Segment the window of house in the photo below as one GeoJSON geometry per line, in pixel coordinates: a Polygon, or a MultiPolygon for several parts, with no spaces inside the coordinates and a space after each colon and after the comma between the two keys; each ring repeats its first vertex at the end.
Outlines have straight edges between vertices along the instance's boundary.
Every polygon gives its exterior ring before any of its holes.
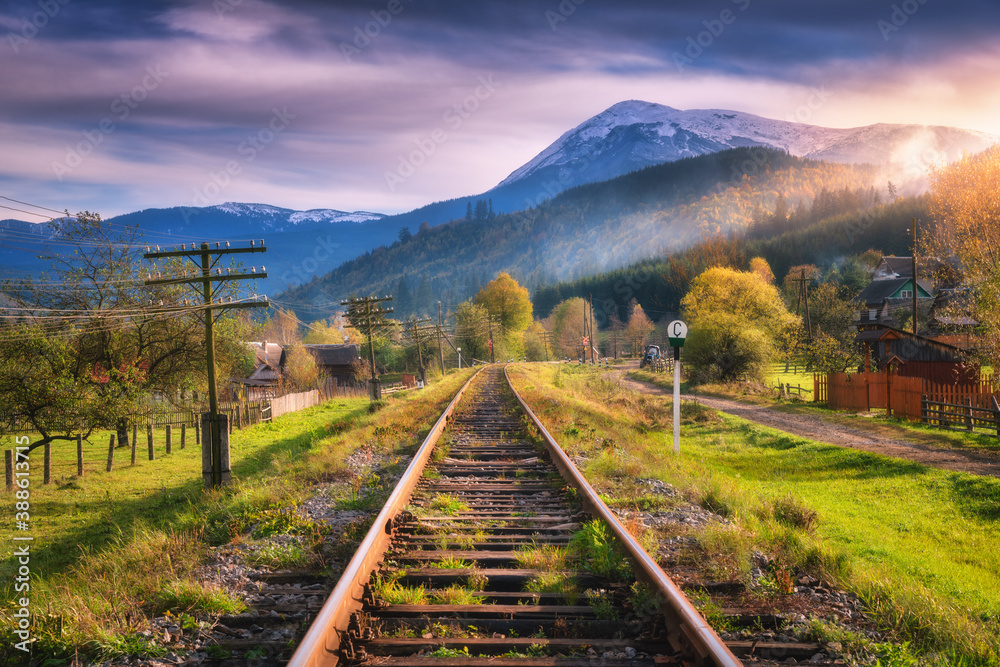
{"type": "Polygon", "coordinates": [[[912,298],[913,294],[913,290],[902,290],[900,293],[901,298],[912,298]]]}
{"type": "Polygon", "coordinates": [[[873,320],[877,319],[877,310],[875,309],[869,309],[869,320],[873,320]]]}

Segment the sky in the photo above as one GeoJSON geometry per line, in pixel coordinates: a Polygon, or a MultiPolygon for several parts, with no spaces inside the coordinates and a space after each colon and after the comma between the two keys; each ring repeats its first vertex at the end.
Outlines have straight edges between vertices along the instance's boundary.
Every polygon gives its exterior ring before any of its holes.
{"type": "MultiPolygon", "coordinates": [[[[10,199],[59,210],[100,212],[105,217],[148,208],[209,205],[232,201],[265,203],[299,210],[322,208],[398,213],[448,198],[485,192],[573,127],[621,100],[637,99],[684,109],[729,109],[832,127],[851,127],[879,122],[945,125],[1000,134],[1000,4],[992,0],[839,0],[678,0],[559,0],[486,2],[439,0],[374,0],[266,2],[262,0],[145,1],[1,0],[0,5],[0,197],[0,205],[34,211],[10,199]],[[402,182],[385,175],[398,172],[401,159],[414,167],[402,182]]],[[[0,208],[0,216],[39,222],[42,218],[0,208]]]]}

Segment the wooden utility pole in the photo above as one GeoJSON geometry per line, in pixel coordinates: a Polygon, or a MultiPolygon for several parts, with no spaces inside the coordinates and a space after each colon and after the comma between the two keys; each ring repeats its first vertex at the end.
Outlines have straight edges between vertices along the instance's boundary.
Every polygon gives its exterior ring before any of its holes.
{"type": "Polygon", "coordinates": [[[422,382],[426,382],[426,377],[422,355],[422,341],[420,335],[422,331],[434,330],[437,327],[425,328],[421,328],[419,324],[431,322],[432,320],[428,318],[420,319],[413,318],[407,322],[411,327],[410,335],[416,344],[418,353],[418,375],[422,382]]]}
{"type": "Polygon", "coordinates": [[[493,332],[492,329],[493,317],[488,315],[487,317],[488,327],[488,343],[490,355],[490,363],[495,363],[493,332]]]}
{"type": "Polygon", "coordinates": [[[917,282],[917,219],[914,217],[912,221],[912,279],[913,285],[912,296],[913,318],[913,335],[918,336],[918,298],[917,291],[918,287],[917,282]]]}
{"type": "Polygon", "coordinates": [[[445,370],[443,353],[442,336],[443,321],[442,310],[442,306],[440,301],[437,302],[438,310],[438,321],[437,334],[439,353],[439,359],[442,376],[445,374],[445,370]]]}
{"type": "Polygon", "coordinates": [[[810,341],[812,338],[810,313],[808,301],[808,289],[807,280],[805,276],[805,269],[801,269],[801,278],[792,280],[799,283],[799,290],[796,311],[797,316],[800,312],[800,307],[804,301],[805,311],[805,322],[807,330],[807,336],[810,341]]]}
{"type": "Polygon", "coordinates": [[[195,289],[199,286],[204,305],[159,306],[148,309],[149,313],[202,312],[206,331],[206,350],[211,432],[203,441],[203,461],[210,462],[211,473],[207,470],[203,470],[206,486],[220,486],[228,475],[228,451],[223,452],[222,437],[219,420],[214,338],[215,311],[245,308],[270,307],[266,296],[260,301],[255,294],[250,300],[230,300],[225,303],[216,298],[220,287],[226,282],[263,278],[268,276],[263,266],[258,273],[254,267],[249,273],[224,269],[217,266],[225,255],[267,252],[262,239],[259,246],[252,240],[250,248],[230,248],[228,241],[223,248],[217,242],[214,249],[205,241],[198,246],[182,244],[179,251],[176,247],[171,251],[160,251],[158,246],[154,252],[147,246],[144,258],[153,259],[184,257],[193,261],[201,272],[189,277],[186,269],[181,276],[163,278],[159,275],[144,282],[148,286],[187,285],[195,289]]]}
{"type": "Polygon", "coordinates": [[[590,332],[587,337],[587,340],[590,341],[589,349],[590,353],[590,364],[593,365],[598,362],[594,355],[595,355],[594,349],[596,341],[594,339],[594,295],[590,293],[588,300],[590,303],[590,317],[587,318],[587,327],[590,332]]]}
{"type": "Polygon", "coordinates": [[[549,342],[550,338],[554,335],[553,332],[544,331],[539,335],[542,339],[544,347],[545,353],[545,361],[548,362],[549,360],[549,342]]]}
{"type": "Polygon", "coordinates": [[[371,367],[370,390],[370,400],[373,402],[381,399],[381,392],[376,373],[373,339],[374,332],[383,326],[384,315],[393,312],[393,308],[383,308],[377,304],[393,300],[391,296],[387,295],[383,297],[373,297],[353,298],[340,302],[344,306],[348,306],[347,318],[356,329],[359,324],[366,331],[369,345],[369,359],[371,367]]]}

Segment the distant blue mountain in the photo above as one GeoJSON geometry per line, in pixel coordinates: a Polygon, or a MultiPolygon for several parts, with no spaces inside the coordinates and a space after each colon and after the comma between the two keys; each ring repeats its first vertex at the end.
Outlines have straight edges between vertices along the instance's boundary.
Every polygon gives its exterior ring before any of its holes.
{"type": "MultiPolygon", "coordinates": [[[[143,243],[166,248],[203,241],[229,241],[233,246],[248,245],[250,239],[265,240],[267,254],[254,256],[252,264],[266,266],[270,278],[258,282],[259,291],[266,294],[274,294],[328,272],[342,263],[384,243],[390,243],[398,237],[398,229],[374,226],[386,216],[377,213],[340,211],[327,209],[298,211],[259,204],[228,203],[209,207],[182,207],[144,210],[107,219],[105,224],[117,226],[137,226],[143,233],[143,243]]],[[[0,278],[36,274],[49,268],[36,257],[54,237],[51,224],[4,220],[0,224],[0,262],[3,268],[0,278]]]]}

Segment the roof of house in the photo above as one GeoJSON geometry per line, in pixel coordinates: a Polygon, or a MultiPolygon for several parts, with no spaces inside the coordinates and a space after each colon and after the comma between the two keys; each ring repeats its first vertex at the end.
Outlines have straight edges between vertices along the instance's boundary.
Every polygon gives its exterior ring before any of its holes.
{"type": "Polygon", "coordinates": [[[907,257],[883,256],[881,261],[876,270],[877,274],[882,272],[884,264],[885,273],[893,273],[900,277],[913,277],[912,257],[907,257]]]}
{"type": "Polygon", "coordinates": [[[273,368],[278,368],[282,362],[283,349],[281,345],[276,343],[269,343],[265,341],[264,343],[254,343],[256,362],[259,365],[265,364],[273,368]]]}
{"type": "Polygon", "coordinates": [[[857,333],[856,341],[877,340],[893,340],[908,339],[927,344],[948,352],[962,352],[961,348],[955,346],[944,342],[922,336],[918,336],[910,332],[883,325],[873,325],[873,328],[857,333]]]}
{"type": "MultiPolygon", "coordinates": [[[[895,279],[877,280],[872,281],[855,299],[870,306],[880,305],[908,283],[912,282],[912,278],[893,278],[895,279]]],[[[932,293],[930,285],[924,281],[916,280],[919,287],[928,295],[932,293]]]]}
{"type": "Polygon", "coordinates": [[[324,344],[307,344],[302,347],[310,352],[315,358],[318,365],[323,366],[342,366],[349,365],[357,361],[359,357],[359,347],[355,344],[328,345],[324,344]]]}

